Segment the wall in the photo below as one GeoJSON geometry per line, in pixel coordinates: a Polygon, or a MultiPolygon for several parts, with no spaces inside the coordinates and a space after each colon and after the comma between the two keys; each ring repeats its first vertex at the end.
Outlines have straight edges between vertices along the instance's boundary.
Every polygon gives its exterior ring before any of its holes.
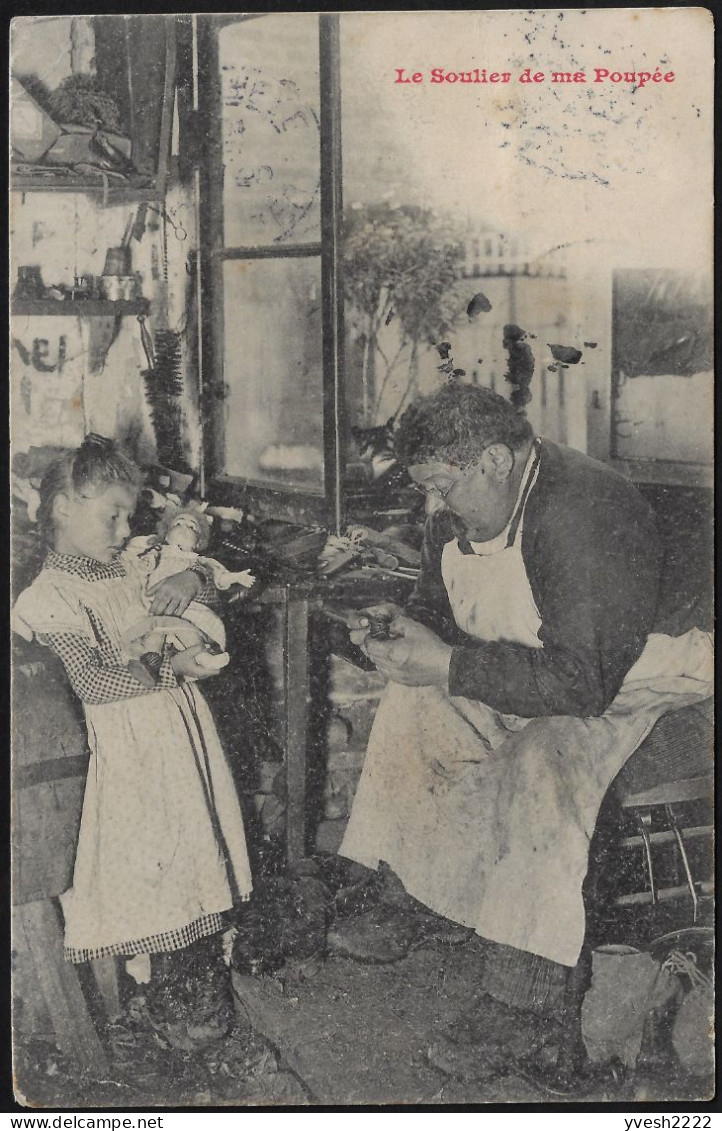
{"type": "MultiPolygon", "coordinates": [[[[34,445],[76,446],[87,431],[97,431],[124,441],[138,460],[151,462],[155,455],[153,433],[141,375],[147,364],[136,319],[84,318],[76,314],[11,318],[11,404],[13,451],[23,452],[34,445]]],[[[15,283],[19,266],[38,265],[44,284],[73,284],[74,276],[103,273],[107,248],[118,247],[141,206],[137,203],[103,204],[101,194],[30,191],[13,191],[10,200],[11,290],[15,283]]],[[[148,209],[142,239],[131,241],[132,271],[140,276],[143,296],[151,299],[150,331],[166,324],[179,329],[185,328],[189,281],[186,259],[196,242],[191,201],[183,190],[174,188],[165,203],[170,222],[165,224],[154,205],[148,209]],[[164,287],[163,245],[166,234],[169,287],[164,287]]],[[[52,89],[73,72],[94,73],[94,45],[91,22],[81,17],[16,20],[13,25],[12,64],[14,74],[33,74],[52,89]]],[[[198,425],[190,413],[185,440],[191,465],[198,464],[198,425]]],[[[189,403],[197,401],[195,376],[188,362],[188,342],[184,342],[184,377],[189,403]]]]}
{"type": "MultiPolygon", "coordinates": [[[[140,372],[145,363],[136,320],[125,319],[98,372],[93,372],[92,353],[102,350],[102,336],[113,333],[113,321],[71,315],[14,317],[12,323],[12,416],[14,449],[24,452],[30,445],[53,444],[75,446],[88,430],[122,438],[132,435],[137,441],[138,454],[148,458],[152,451],[152,434],[142,395],[140,372]]],[[[11,209],[12,279],[20,265],[39,265],[44,283],[72,285],[75,275],[102,273],[107,248],[119,245],[133,210],[126,206],[103,208],[84,195],[33,192],[13,195],[11,209]]],[[[143,293],[151,290],[150,240],[134,248],[133,267],[143,277],[143,293]]]]}

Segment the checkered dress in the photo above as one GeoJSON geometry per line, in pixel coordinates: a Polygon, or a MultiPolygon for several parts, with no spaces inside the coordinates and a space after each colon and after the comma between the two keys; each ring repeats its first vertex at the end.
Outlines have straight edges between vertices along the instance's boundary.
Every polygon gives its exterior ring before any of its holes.
{"type": "Polygon", "coordinates": [[[70,961],[80,962],[110,954],[128,955],[176,950],[223,927],[223,912],[250,893],[251,883],[242,818],[236,792],[210,713],[196,683],[178,681],[167,658],[163,662],[157,687],[148,690],[126,668],[120,639],[128,628],[147,615],[144,591],[148,566],[126,558],[109,564],[52,552],[37,579],[19,598],[14,611],[16,623],[58,654],[84,707],[91,753],[72,886],[61,898],[65,920],[65,955],[70,961]]]}

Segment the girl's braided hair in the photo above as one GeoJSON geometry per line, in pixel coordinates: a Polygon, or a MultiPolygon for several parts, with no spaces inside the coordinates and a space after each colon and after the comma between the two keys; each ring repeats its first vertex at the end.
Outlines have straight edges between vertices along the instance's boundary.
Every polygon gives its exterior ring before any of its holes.
{"type": "Polygon", "coordinates": [[[124,483],[137,490],[142,482],[142,474],[137,466],[118,448],[113,440],[90,432],[78,449],[64,454],[51,465],[43,477],[39,488],[40,498],[37,514],[37,519],[41,537],[47,542],[51,542],[54,534],[52,512],[55,498],[62,493],[74,494],[89,498],[98,488],[105,487],[115,482],[124,483]]]}
{"type": "Polygon", "coordinates": [[[446,385],[439,390],[412,403],[401,417],[394,439],[394,450],[400,462],[406,466],[439,460],[463,466],[477,457],[481,450],[493,443],[502,443],[516,451],[533,437],[533,430],[526,416],[505,399],[487,388],[453,382],[446,385]]]}

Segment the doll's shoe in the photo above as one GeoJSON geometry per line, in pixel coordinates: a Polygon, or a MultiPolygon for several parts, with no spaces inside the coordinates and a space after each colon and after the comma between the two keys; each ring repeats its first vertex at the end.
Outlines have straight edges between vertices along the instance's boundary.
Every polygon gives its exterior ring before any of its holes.
{"type": "MultiPolygon", "coordinates": [[[[129,661],[127,665],[128,670],[135,679],[145,687],[149,689],[156,688],[158,681],[158,672],[160,668],[160,662],[155,670],[153,665],[146,662],[147,658],[158,654],[148,653],[139,659],[133,659],[129,661]]],[[[157,658],[162,662],[162,657],[157,658]]]]}
{"type": "Polygon", "coordinates": [[[159,677],[163,659],[162,653],[150,651],[141,655],[140,662],[149,673],[152,676],[156,679],[159,677]]]}
{"type": "Polygon", "coordinates": [[[196,661],[199,667],[215,671],[220,670],[229,663],[230,657],[227,652],[220,652],[215,654],[210,652],[201,652],[196,655],[196,661]]]}

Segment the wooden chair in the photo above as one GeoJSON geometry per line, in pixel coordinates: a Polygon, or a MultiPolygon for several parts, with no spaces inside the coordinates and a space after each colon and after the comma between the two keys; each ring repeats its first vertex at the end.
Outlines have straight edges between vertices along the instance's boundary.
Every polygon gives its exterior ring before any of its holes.
{"type": "Polygon", "coordinates": [[[580,960],[569,976],[564,999],[563,1034],[554,1071],[538,1069],[527,1063],[523,1068],[539,1087],[554,1094],[570,1096],[583,1088],[582,1070],[586,1057],[581,1030],[581,1006],[591,979],[592,950],[603,943],[624,942],[642,948],[654,938],[673,929],[698,924],[712,915],[713,863],[711,810],[713,793],[713,704],[711,700],[664,715],[612,783],[599,817],[590,852],[590,868],[585,882],[586,936],[580,960]]]}
{"type": "Polygon", "coordinates": [[[713,768],[713,705],[711,700],[663,716],[639,750],[621,771],[613,785],[616,801],[623,814],[633,816],[637,830],[619,839],[619,850],[643,854],[645,883],[641,890],[617,891],[613,901],[616,908],[651,907],[682,899],[696,924],[701,914],[701,903],[712,894],[711,850],[707,861],[699,860],[700,853],[694,850],[703,842],[710,848],[713,832],[710,809],[714,791],[713,768]],[[670,846],[676,850],[666,862],[660,858],[670,846]]]}

